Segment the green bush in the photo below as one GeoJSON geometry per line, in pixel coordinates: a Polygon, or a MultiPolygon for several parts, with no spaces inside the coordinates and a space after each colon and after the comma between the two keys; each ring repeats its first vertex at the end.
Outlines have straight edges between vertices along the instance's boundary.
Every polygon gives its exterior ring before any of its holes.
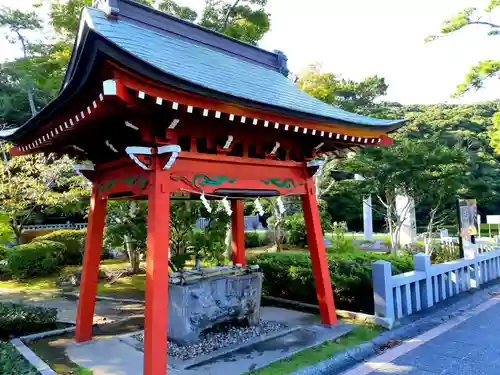
{"type": "MultiPolygon", "coordinates": [[[[393,273],[397,274],[413,270],[413,262],[411,257],[407,256],[394,257],[386,255],[356,251],[351,253],[327,254],[331,280],[336,306],[340,309],[369,313],[373,313],[372,266],[373,262],[380,259],[391,261],[393,265],[393,273]]],[[[301,252],[283,252],[281,253],[273,253],[261,254],[251,259],[250,263],[259,265],[264,275],[263,291],[265,295],[283,298],[308,303],[317,304],[314,278],[309,254],[301,252]]]]}
{"type": "Polygon", "coordinates": [[[269,243],[268,237],[266,232],[264,231],[255,231],[253,232],[245,232],[245,248],[254,248],[268,245],[269,243]]]}
{"type": "Polygon", "coordinates": [[[434,264],[442,263],[454,260],[460,259],[460,249],[458,244],[447,245],[435,244],[431,256],[431,262],[434,264]]]}
{"type": "Polygon", "coordinates": [[[7,338],[11,336],[19,336],[54,329],[56,325],[57,313],[57,309],[45,308],[12,303],[6,303],[0,302],[0,338],[7,338]]]}
{"type": "Polygon", "coordinates": [[[48,241],[53,241],[63,243],[66,247],[65,251],[59,255],[58,263],[62,265],[77,265],[82,264],[84,247],[86,234],[86,229],[81,230],[58,230],[36,238],[31,242],[48,241]]]}
{"type": "Polygon", "coordinates": [[[0,244],[0,261],[3,260],[5,260],[7,256],[7,252],[9,248],[7,246],[3,245],[0,244]]]}
{"type": "Polygon", "coordinates": [[[10,342],[4,342],[0,341],[0,374],[5,375],[39,375],[39,373],[14,347],[10,342]]]}
{"type": "Polygon", "coordinates": [[[7,260],[8,264],[8,269],[14,279],[24,279],[32,277],[52,274],[57,270],[58,260],[65,251],[65,246],[63,243],[51,241],[38,241],[30,243],[16,246],[8,250],[7,260]]]}
{"type": "Polygon", "coordinates": [[[286,217],[284,226],[287,234],[287,242],[291,245],[304,247],[307,243],[307,233],[304,218],[303,212],[297,212],[293,214],[286,217]]]}

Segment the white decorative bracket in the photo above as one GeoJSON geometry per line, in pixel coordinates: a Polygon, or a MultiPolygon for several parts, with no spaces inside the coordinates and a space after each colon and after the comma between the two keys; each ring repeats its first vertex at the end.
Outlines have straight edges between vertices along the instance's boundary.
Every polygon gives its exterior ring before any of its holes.
{"type": "Polygon", "coordinates": [[[142,162],[142,161],[137,158],[136,154],[149,155],[153,155],[152,148],[148,147],[134,146],[130,146],[125,149],[126,152],[133,161],[138,165],[145,170],[151,170],[151,168],[142,162]]]}
{"type": "Polygon", "coordinates": [[[178,156],[181,151],[181,147],[178,145],[167,145],[159,147],[158,148],[158,154],[172,153],[169,159],[165,165],[164,165],[163,169],[170,169],[175,162],[178,156]]]}
{"type": "MultiPolygon", "coordinates": [[[[131,159],[138,165],[142,168],[146,170],[151,170],[151,168],[142,162],[135,154],[144,155],[153,155],[153,148],[148,147],[136,146],[128,146],[125,150],[131,159]]],[[[157,154],[162,155],[166,153],[172,153],[169,159],[162,169],[170,169],[175,162],[178,156],[181,151],[181,147],[178,145],[165,145],[157,148],[157,154]]]]}

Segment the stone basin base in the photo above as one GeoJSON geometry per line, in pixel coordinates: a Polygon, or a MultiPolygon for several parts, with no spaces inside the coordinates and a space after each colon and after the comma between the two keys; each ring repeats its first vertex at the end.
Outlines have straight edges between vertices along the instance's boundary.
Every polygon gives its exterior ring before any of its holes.
{"type": "Polygon", "coordinates": [[[169,284],[168,307],[168,338],[181,344],[189,344],[197,341],[201,332],[219,323],[235,321],[243,321],[250,325],[255,325],[259,323],[262,282],[262,273],[257,272],[241,275],[222,275],[189,281],[183,285],[169,284]]]}

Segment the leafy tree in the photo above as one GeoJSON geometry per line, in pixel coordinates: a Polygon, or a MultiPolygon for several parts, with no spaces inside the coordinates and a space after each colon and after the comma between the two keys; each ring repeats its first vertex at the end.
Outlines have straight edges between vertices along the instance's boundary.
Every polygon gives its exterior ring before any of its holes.
{"type": "Polygon", "coordinates": [[[205,27],[215,30],[239,40],[256,45],[270,28],[270,15],[264,9],[267,4],[267,0],[236,0],[229,3],[221,0],[206,0],[205,8],[203,12],[200,24],[205,27]]]}
{"type": "MultiPolygon", "coordinates": [[[[41,18],[34,12],[23,12],[19,10],[13,10],[9,8],[3,7],[0,10],[0,27],[4,27],[8,28],[9,32],[6,36],[8,41],[13,44],[20,43],[23,54],[23,61],[29,60],[31,49],[29,41],[24,33],[27,31],[39,30],[42,26],[41,18]]],[[[26,92],[32,116],[37,113],[33,92],[33,80],[26,70],[22,76],[21,74],[19,82],[26,92]]]]}
{"type": "Polygon", "coordinates": [[[500,112],[497,112],[493,117],[493,123],[490,129],[489,130],[490,141],[491,145],[494,149],[497,154],[500,154],[500,112]]]}
{"type": "Polygon", "coordinates": [[[169,14],[182,19],[193,22],[197,19],[198,15],[196,11],[186,6],[182,6],[178,5],[175,1],[169,0],[164,0],[159,3],[158,8],[162,11],[169,14]]]}
{"type": "MultiPolygon", "coordinates": [[[[471,25],[480,25],[485,27],[489,36],[496,36],[500,35],[500,23],[495,21],[487,21],[497,15],[494,10],[500,6],[500,0],[490,0],[488,6],[482,11],[474,7],[467,8],[443,22],[443,24],[440,35],[432,35],[425,39],[427,42],[435,40],[463,29],[471,25]]],[[[482,87],[484,81],[489,78],[495,77],[499,77],[500,69],[500,60],[483,60],[471,68],[470,72],[466,76],[464,82],[458,85],[456,91],[453,96],[459,96],[472,89],[477,89],[482,87]]]]}
{"type": "Polygon", "coordinates": [[[191,248],[191,242],[193,229],[201,212],[201,205],[197,202],[181,200],[172,201],[171,205],[170,224],[170,251],[173,256],[181,256],[190,253],[190,257],[194,253],[190,252],[191,248]]]}
{"type": "Polygon", "coordinates": [[[147,209],[147,202],[139,201],[126,201],[117,200],[108,202],[107,226],[105,233],[106,245],[113,247],[123,247],[128,257],[130,265],[130,270],[132,274],[138,273],[140,268],[140,254],[145,252],[146,247],[147,231],[146,227],[147,209]]]}
{"type": "Polygon", "coordinates": [[[47,157],[41,154],[16,157],[2,162],[0,174],[0,210],[9,216],[11,227],[19,244],[23,227],[33,218],[36,213],[54,214],[59,212],[84,211],[83,201],[87,201],[89,197],[89,187],[80,176],[76,175],[72,166],[72,161],[67,157],[56,159],[52,153],[47,157]]]}
{"type": "MultiPolygon", "coordinates": [[[[270,28],[270,16],[264,9],[267,4],[267,0],[234,0],[230,2],[218,0],[206,0],[205,7],[199,21],[200,25],[251,44],[257,44],[270,28]]],[[[51,2],[50,19],[55,31],[69,43],[73,41],[77,32],[80,13],[82,8],[92,4],[92,0],[56,0],[51,2]]],[[[189,7],[180,5],[174,0],[142,0],[138,2],[157,8],[167,13],[194,23],[198,17],[198,13],[189,7]]]]}
{"type": "MultiPolygon", "coordinates": [[[[469,162],[468,156],[465,150],[457,145],[456,147],[446,147],[439,143],[439,139],[435,138],[416,140],[404,138],[391,147],[387,148],[380,147],[366,149],[339,162],[339,169],[350,171],[364,176],[366,180],[361,183],[350,180],[342,181],[351,185],[353,189],[358,185],[362,194],[371,194],[376,197],[386,211],[386,220],[394,249],[399,243],[399,237],[404,215],[398,215],[396,211],[396,196],[399,194],[413,197],[416,205],[426,200],[432,202],[432,208],[429,223],[430,232],[436,223],[438,213],[443,211],[443,207],[454,197],[459,195],[468,178],[466,173],[469,162]]],[[[410,208],[405,206],[403,212],[410,208]]]]}
{"type": "Polygon", "coordinates": [[[297,82],[298,86],[305,92],[312,96],[336,107],[352,112],[364,114],[374,114],[380,106],[373,101],[386,94],[388,87],[384,78],[373,76],[368,77],[359,82],[350,79],[346,79],[333,73],[328,73],[322,72],[322,68],[320,64],[312,64],[308,70],[299,75],[297,82]]]}

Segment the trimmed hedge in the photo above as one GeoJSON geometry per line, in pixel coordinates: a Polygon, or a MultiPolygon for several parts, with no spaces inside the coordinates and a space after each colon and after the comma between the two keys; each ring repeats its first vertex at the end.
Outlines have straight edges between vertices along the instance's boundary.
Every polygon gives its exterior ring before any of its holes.
{"type": "Polygon", "coordinates": [[[28,334],[46,331],[56,327],[57,309],[45,308],[12,303],[2,303],[0,305],[0,338],[7,338],[12,336],[16,337],[28,334]]]}
{"type": "MultiPolygon", "coordinates": [[[[397,274],[413,270],[413,259],[409,256],[394,256],[356,251],[351,253],[329,254],[327,255],[333,291],[337,308],[358,312],[373,313],[372,263],[380,259],[391,261],[393,266],[393,273],[397,274]]],[[[316,295],[314,278],[309,254],[301,252],[283,252],[279,253],[269,253],[261,254],[251,259],[249,263],[258,264],[264,275],[263,290],[264,295],[283,298],[313,304],[318,304],[316,295]]]]}
{"type": "Polygon", "coordinates": [[[245,248],[254,248],[268,245],[269,241],[268,236],[266,231],[255,231],[251,232],[245,232],[244,238],[245,242],[245,248]]]}
{"type": "Polygon", "coordinates": [[[31,243],[15,246],[7,252],[8,269],[14,279],[24,279],[39,276],[50,275],[57,271],[58,265],[58,260],[66,250],[65,245],[61,243],[52,241],[37,241],[31,243]]]}
{"type": "Polygon", "coordinates": [[[86,234],[86,229],[81,230],[59,230],[36,238],[31,242],[48,241],[53,241],[63,243],[66,248],[64,252],[59,255],[58,263],[62,265],[78,265],[82,264],[84,247],[86,234]]]}
{"type": "Polygon", "coordinates": [[[0,374],[5,375],[39,375],[39,372],[26,360],[22,356],[14,347],[10,342],[0,342],[0,374]]]}

